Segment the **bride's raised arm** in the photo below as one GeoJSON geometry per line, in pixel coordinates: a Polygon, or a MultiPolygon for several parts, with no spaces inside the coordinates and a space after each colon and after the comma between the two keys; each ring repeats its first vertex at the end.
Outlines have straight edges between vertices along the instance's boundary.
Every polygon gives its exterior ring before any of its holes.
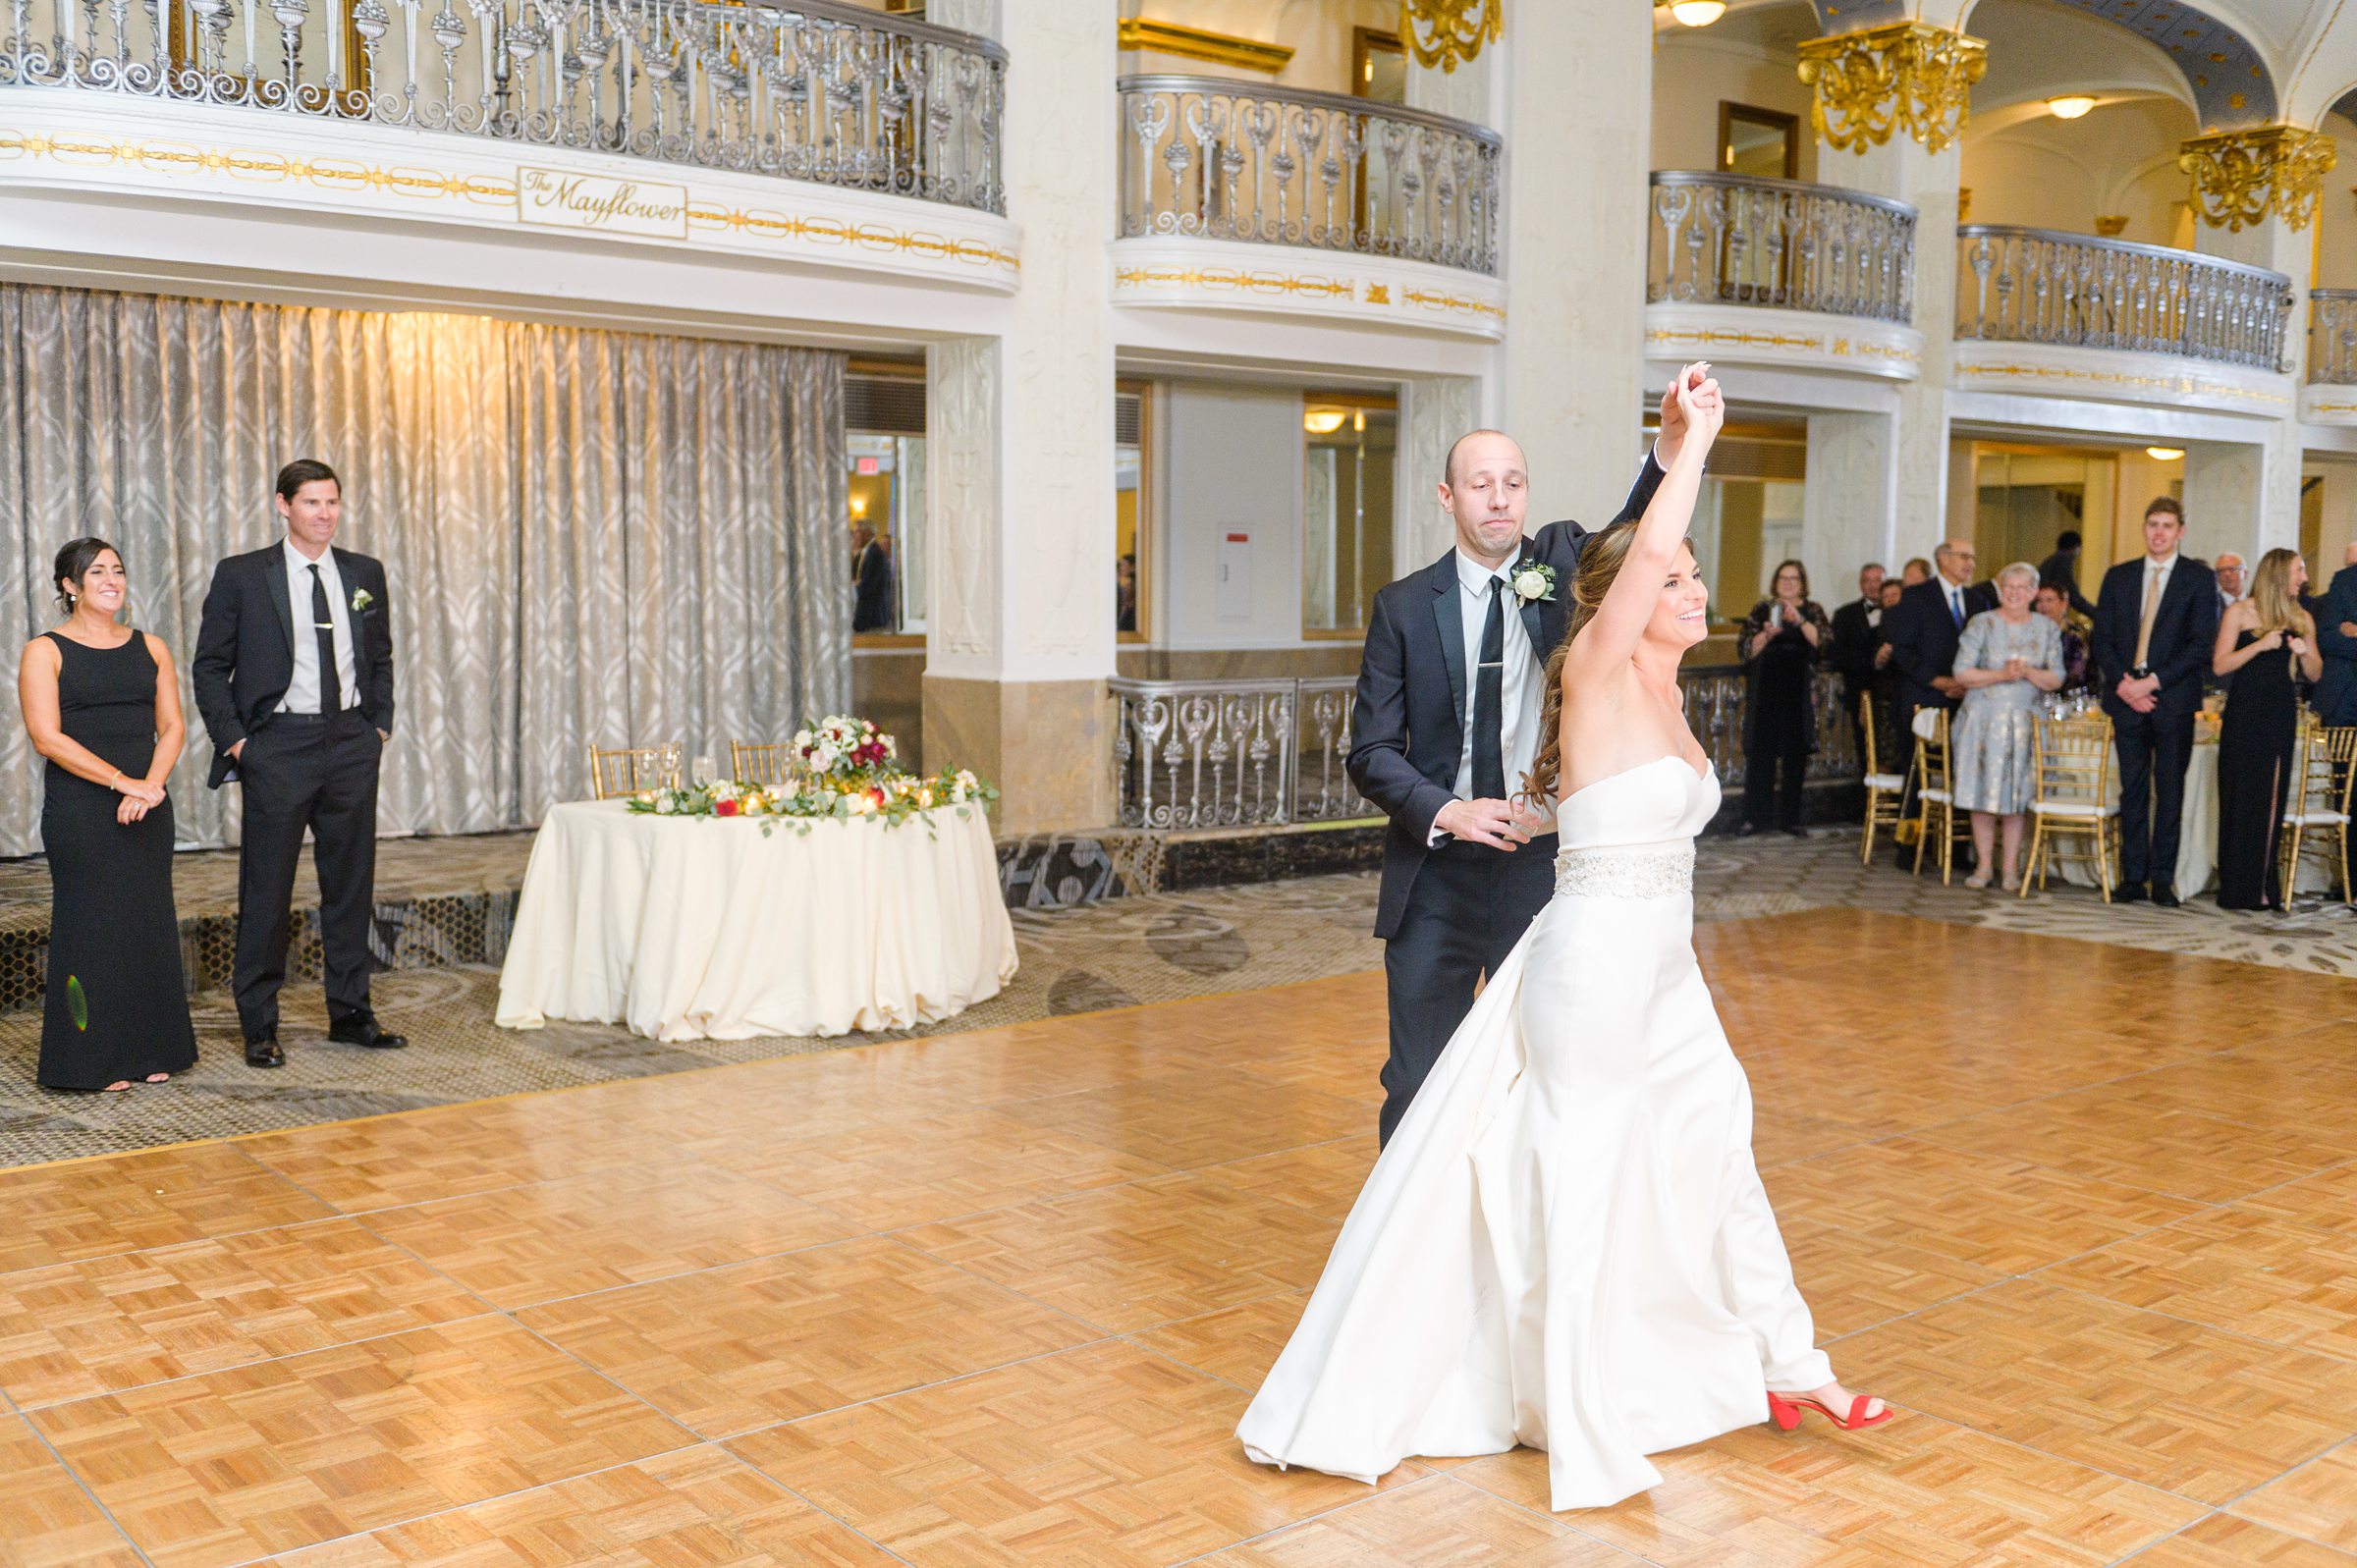
{"type": "Polygon", "coordinates": [[[1685,423],[1685,435],[1660,485],[1638,521],[1625,559],[1594,615],[1567,646],[1565,671],[1603,672],[1626,661],[1634,652],[1662,592],[1663,583],[1685,544],[1706,457],[1725,419],[1724,398],[1705,361],[1681,368],[1671,390],[1685,423]]]}

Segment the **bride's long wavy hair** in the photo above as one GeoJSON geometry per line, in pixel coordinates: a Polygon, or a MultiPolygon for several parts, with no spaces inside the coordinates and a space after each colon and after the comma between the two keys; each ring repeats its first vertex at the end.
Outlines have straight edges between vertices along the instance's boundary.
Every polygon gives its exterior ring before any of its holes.
{"type": "MultiPolygon", "coordinates": [[[[1639,519],[1629,518],[1614,524],[1584,542],[1571,582],[1571,617],[1566,633],[1546,661],[1540,726],[1541,742],[1530,773],[1526,775],[1515,799],[1553,810],[1561,775],[1561,740],[1563,672],[1570,645],[1594,617],[1622,567],[1633,541],[1639,519]]],[[[1691,552],[1690,537],[1681,546],[1691,552]]]]}

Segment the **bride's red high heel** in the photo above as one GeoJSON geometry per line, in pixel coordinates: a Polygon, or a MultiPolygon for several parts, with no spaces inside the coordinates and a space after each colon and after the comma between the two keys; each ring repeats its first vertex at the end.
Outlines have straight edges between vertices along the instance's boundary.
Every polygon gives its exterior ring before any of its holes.
{"type": "Polygon", "coordinates": [[[1789,1433],[1801,1425],[1804,1410],[1815,1410],[1842,1431],[1856,1431],[1880,1425],[1891,1419],[1893,1412],[1887,1404],[1879,1412],[1870,1416],[1865,1413],[1874,1400],[1868,1395],[1853,1396],[1846,1419],[1813,1396],[1801,1395],[1784,1396],[1770,1390],[1768,1397],[1772,1421],[1779,1430],[1789,1433]]]}

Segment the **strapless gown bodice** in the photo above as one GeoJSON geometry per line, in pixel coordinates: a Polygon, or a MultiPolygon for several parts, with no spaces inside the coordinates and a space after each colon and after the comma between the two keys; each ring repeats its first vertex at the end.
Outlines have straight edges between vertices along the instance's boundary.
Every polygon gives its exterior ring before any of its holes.
{"type": "Polygon", "coordinates": [[[1558,815],[1561,847],[1556,862],[1557,894],[1609,898],[1655,898],[1691,893],[1695,836],[1713,819],[1722,799],[1715,769],[1698,776],[1682,756],[1667,755],[1586,784],[1560,803],[1558,815]]]}

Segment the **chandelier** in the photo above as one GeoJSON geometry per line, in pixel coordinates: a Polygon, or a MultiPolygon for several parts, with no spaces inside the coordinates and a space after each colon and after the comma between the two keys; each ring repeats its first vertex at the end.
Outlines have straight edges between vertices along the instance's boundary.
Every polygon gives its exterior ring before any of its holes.
{"type": "Polygon", "coordinates": [[[1485,43],[1499,40],[1503,34],[1503,0],[1401,0],[1400,37],[1420,65],[1453,73],[1459,63],[1473,61],[1485,43]]]}

